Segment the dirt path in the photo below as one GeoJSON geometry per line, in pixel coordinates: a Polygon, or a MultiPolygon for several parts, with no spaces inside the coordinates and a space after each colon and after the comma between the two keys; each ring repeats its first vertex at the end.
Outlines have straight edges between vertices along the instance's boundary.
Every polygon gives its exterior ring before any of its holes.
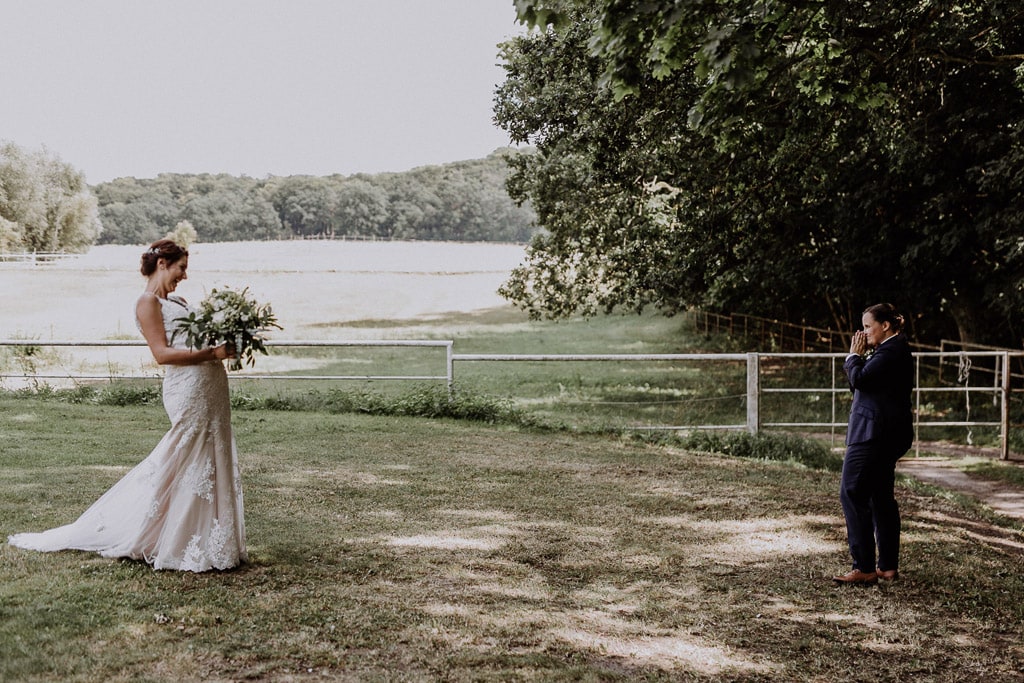
{"type": "Polygon", "coordinates": [[[1024,520],[1024,489],[1007,483],[973,477],[957,468],[957,454],[916,457],[909,456],[900,460],[896,471],[924,482],[940,486],[973,497],[988,506],[998,514],[1018,520],[1024,520]]]}

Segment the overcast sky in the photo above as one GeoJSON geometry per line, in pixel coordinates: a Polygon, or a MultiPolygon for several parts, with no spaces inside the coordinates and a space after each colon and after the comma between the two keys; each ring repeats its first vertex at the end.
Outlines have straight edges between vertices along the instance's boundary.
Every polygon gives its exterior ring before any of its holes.
{"type": "Polygon", "coordinates": [[[34,151],[44,147],[84,173],[91,184],[122,176],[153,177],[162,172],[242,174],[257,178],[274,175],[400,171],[419,166],[482,157],[509,143],[506,134],[491,123],[494,88],[504,79],[496,44],[526,30],[517,23],[512,0],[0,0],[0,139],[34,151]]]}

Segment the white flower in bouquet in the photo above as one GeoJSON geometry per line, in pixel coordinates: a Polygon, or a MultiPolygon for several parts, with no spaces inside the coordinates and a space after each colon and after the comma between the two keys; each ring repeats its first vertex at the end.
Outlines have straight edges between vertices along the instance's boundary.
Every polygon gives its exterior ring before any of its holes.
{"type": "Polygon", "coordinates": [[[202,348],[227,343],[234,347],[235,357],[229,367],[233,370],[240,370],[244,363],[254,366],[256,353],[267,354],[263,334],[271,328],[282,329],[269,304],[261,304],[248,294],[248,287],[238,292],[227,288],[215,289],[199,304],[198,308],[179,320],[174,336],[185,334],[186,343],[192,348],[202,348]]]}

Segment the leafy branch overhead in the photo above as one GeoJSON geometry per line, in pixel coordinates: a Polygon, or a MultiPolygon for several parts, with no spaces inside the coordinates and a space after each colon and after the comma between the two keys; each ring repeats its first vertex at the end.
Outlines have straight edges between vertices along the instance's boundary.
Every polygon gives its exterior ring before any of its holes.
{"type": "Polygon", "coordinates": [[[696,305],[850,328],[865,305],[889,299],[912,312],[912,332],[924,341],[946,336],[1018,346],[1024,337],[1024,248],[1018,230],[1024,216],[1024,8],[1011,1],[872,3],[665,0],[631,1],[518,0],[517,15],[534,30],[503,45],[506,78],[496,95],[495,118],[516,142],[534,144],[536,153],[512,159],[511,194],[533,204],[544,232],[533,242],[529,262],[516,272],[504,292],[537,316],[652,306],[669,312],[696,305]]]}

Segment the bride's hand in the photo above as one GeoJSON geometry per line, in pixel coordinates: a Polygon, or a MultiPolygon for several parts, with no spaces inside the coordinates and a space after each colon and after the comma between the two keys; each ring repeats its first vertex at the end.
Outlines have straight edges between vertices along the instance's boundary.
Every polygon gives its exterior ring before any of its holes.
{"type": "Polygon", "coordinates": [[[235,357],[235,352],[234,345],[225,343],[214,348],[214,357],[218,360],[223,360],[233,358],[235,357]]]}

